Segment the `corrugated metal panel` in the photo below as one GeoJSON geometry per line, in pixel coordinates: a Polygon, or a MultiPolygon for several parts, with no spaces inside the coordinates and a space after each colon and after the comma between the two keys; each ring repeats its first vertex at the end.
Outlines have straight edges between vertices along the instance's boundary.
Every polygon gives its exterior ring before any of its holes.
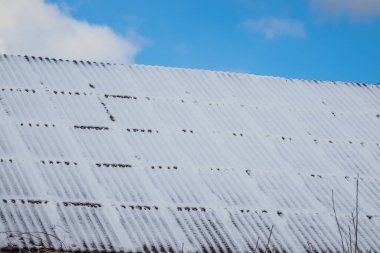
{"type": "Polygon", "coordinates": [[[31,63],[27,58],[5,55],[0,55],[0,87],[3,88],[9,87],[12,88],[37,88],[41,86],[41,84],[37,74],[33,70],[31,63]]]}
{"type": "Polygon", "coordinates": [[[1,55],[0,63],[0,248],[15,249],[43,248],[75,251],[182,252],[253,252],[256,248],[265,250],[272,225],[273,229],[268,247],[272,252],[332,251],[342,250],[332,206],[332,189],[337,215],[346,238],[352,231],[352,213],[355,208],[356,178],[359,172],[360,236],[360,249],[380,251],[380,246],[376,235],[380,233],[379,170],[380,158],[380,87],[357,84],[296,80],[231,73],[132,65],[120,65],[1,55]]]}
{"type": "Polygon", "coordinates": [[[127,236],[126,239],[131,242],[130,246],[130,250],[138,252],[180,252],[185,245],[192,250],[191,245],[187,240],[185,236],[176,223],[175,220],[167,209],[162,210],[155,206],[124,206],[118,208],[121,224],[127,236]],[[129,232],[133,229],[133,233],[129,232]]]}
{"type": "Polygon", "coordinates": [[[50,123],[53,118],[57,118],[58,113],[54,105],[50,100],[50,97],[48,93],[27,89],[15,89],[9,88],[1,93],[2,102],[4,110],[6,111],[9,117],[16,119],[20,122],[27,123],[33,122],[34,123],[50,123]]]}
{"type": "Polygon", "coordinates": [[[56,221],[50,215],[54,209],[50,205],[42,204],[47,201],[31,200],[19,200],[9,199],[0,201],[0,223],[1,227],[0,238],[0,245],[4,248],[14,249],[31,248],[53,248],[60,249],[64,248],[63,240],[55,230],[56,221]]]}

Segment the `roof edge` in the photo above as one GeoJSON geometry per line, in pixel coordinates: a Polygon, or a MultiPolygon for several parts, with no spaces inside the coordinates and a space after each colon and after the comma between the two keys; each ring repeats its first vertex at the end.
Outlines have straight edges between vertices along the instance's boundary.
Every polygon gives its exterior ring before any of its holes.
{"type": "Polygon", "coordinates": [[[240,75],[247,76],[253,76],[258,77],[279,79],[284,80],[298,81],[319,83],[328,84],[342,85],[343,84],[348,85],[372,87],[376,87],[380,88],[380,83],[369,83],[329,80],[304,79],[300,78],[289,78],[277,76],[264,75],[260,75],[251,73],[237,72],[233,71],[213,70],[198,68],[188,68],[178,67],[159,65],[139,64],[131,63],[114,63],[97,61],[83,60],[78,60],[74,59],[72,60],[52,57],[27,55],[13,54],[1,53],[0,56],[6,57],[21,57],[29,60],[29,58],[34,59],[51,61],[70,62],[76,64],[80,63],[92,65],[93,64],[97,65],[120,66],[133,66],[140,67],[157,68],[161,68],[173,70],[198,71],[205,72],[218,73],[240,75]]]}

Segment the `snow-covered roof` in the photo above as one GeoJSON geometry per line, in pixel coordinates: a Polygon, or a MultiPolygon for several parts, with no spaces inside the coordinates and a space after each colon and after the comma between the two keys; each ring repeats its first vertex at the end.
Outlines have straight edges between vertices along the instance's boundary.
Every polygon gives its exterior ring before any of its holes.
{"type": "Polygon", "coordinates": [[[349,83],[286,79],[245,74],[136,65],[120,65],[30,57],[1,55],[0,64],[0,249],[45,248],[73,251],[252,252],[256,246],[265,250],[273,226],[268,248],[288,252],[301,252],[307,249],[324,250],[341,250],[341,241],[332,206],[332,189],[334,193],[336,213],[346,239],[355,205],[356,176],[359,172],[359,247],[363,250],[380,250],[380,86],[349,83]]]}

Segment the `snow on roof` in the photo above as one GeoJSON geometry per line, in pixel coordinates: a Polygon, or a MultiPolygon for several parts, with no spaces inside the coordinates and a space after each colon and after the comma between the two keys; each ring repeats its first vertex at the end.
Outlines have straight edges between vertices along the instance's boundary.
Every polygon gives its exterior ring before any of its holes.
{"type": "Polygon", "coordinates": [[[356,177],[359,172],[359,245],[361,249],[380,251],[380,166],[380,86],[360,84],[297,80],[233,73],[135,65],[117,65],[78,61],[67,61],[45,58],[2,55],[0,61],[0,245],[2,249],[41,248],[72,251],[195,252],[251,252],[257,247],[265,250],[272,224],[273,229],[268,248],[279,251],[298,252],[307,250],[341,250],[341,242],[332,207],[331,191],[334,190],[336,211],[346,238],[355,206],[356,177]]]}

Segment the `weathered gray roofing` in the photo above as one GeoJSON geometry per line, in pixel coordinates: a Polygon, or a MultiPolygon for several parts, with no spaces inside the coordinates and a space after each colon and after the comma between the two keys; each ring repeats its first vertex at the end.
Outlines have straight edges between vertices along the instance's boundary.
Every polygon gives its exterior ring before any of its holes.
{"type": "Polygon", "coordinates": [[[301,252],[311,248],[317,250],[341,250],[341,241],[332,209],[331,193],[334,189],[336,210],[346,238],[355,206],[356,177],[359,172],[359,245],[362,250],[380,250],[380,87],[361,84],[297,80],[233,73],[133,65],[118,65],[29,57],[1,55],[0,64],[0,248],[45,248],[88,251],[179,252],[253,252],[258,239],[258,247],[265,250],[270,229],[274,225],[268,248],[280,251],[301,252]]]}

